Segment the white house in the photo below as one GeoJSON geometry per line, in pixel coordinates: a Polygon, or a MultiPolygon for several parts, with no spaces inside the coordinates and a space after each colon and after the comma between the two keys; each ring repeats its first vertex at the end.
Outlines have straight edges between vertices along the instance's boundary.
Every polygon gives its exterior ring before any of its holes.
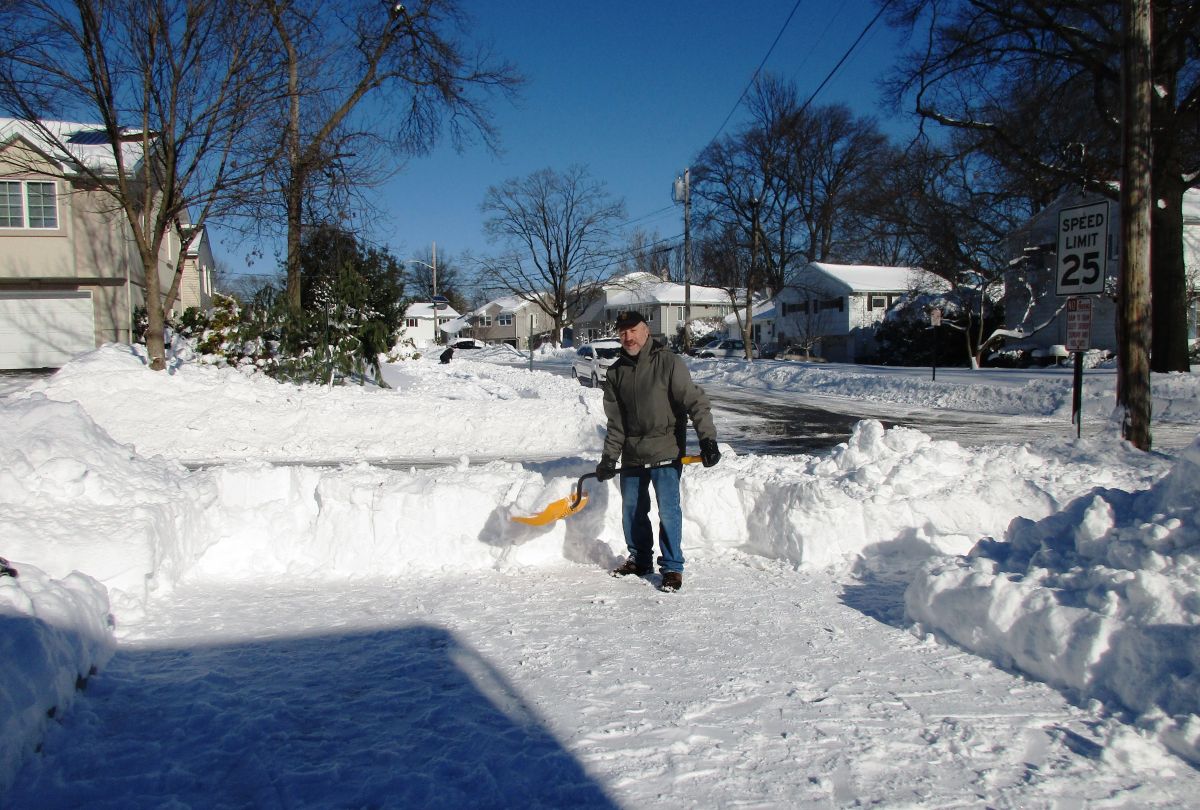
{"type": "Polygon", "coordinates": [[[863,362],[875,353],[874,328],[883,318],[888,309],[902,296],[911,290],[948,290],[950,285],[946,281],[918,268],[838,264],[811,262],[799,271],[794,279],[774,297],[775,311],[771,323],[773,342],[782,347],[792,343],[809,347],[812,354],[837,362],[863,362]]]}
{"type": "MultiPolygon", "coordinates": [[[[576,341],[581,343],[592,339],[612,335],[617,314],[622,311],[637,310],[646,318],[652,337],[674,339],[681,330],[685,320],[685,309],[688,293],[685,285],[664,281],[651,273],[635,272],[622,276],[615,277],[604,284],[596,299],[573,319],[576,341]]],[[[734,310],[728,295],[723,289],[692,284],[690,291],[691,319],[722,318],[734,310]]]]}
{"type": "Polygon", "coordinates": [[[416,348],[426,348],[442,341],[436,330],[460,317],[458,312],[448,305],[439,304],[437,310],[432,302],[414,302],[406,308],[403,339],[411,340],[416,348]]]}
{"type": "MultiPolygon", "coordinates": [[[[1030,333],[1035,327],[1044,326],[1021,340],[1008,340],[1005,348],[1044,353],[1050,346],[1067,344],[1066,314],[1058,311],[1067,299],[1056,295],[1057,273],[1057,234],[1059,214],[1062,209],[1099,202],[1105,198],[1098,195],[1073,192],[1062,195],[1008,237],[1009,264],[1005,274],[1005,329],[1030,333]]],[[[1107,261],[1108,293],[1094,296],[1091,329],[1091,348],[1114,352],[1118,349],[1116,334],[1117,314],[1115,295],[1119,265],[1120,225],[1119,204],[1109,201],[1107,261]]],[[[1184,240],[1184,258],[1189,278],[1200,277],[1200,190],[1193,189],[1185,192],[1183,204],[1184,240]]],[[[1193,305],[1189,312],[1189,339],[1197,338],[1197,306],[1193,305]]]]}
{"type": "MultiPolygon", "coordinates": [[[[773,298],[767,301],[756,304],[753,308],[752,330],[752,341],[761,349],[777,345],[777,315],[779,309],[777,299],[773,298]]],[[[725,331],[729,337],[737,339],[742,337],[742,328],[739,322],[739,316],[744,322],[744,308],[739,308],[737,312],[726,315],[724,319],[725,331]]]]}

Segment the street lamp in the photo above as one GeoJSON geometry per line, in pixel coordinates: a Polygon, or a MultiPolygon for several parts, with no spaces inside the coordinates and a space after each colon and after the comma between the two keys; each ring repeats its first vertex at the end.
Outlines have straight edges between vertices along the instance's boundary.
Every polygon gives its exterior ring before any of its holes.
{"type": "Polygon", "coordinates": [[[432,264],[416,259],[403,260],[405,264],[417,264],[429,268],[432,272],[432,294],[430,300],[434,313],[434,334],[433,338],[435,344],[440,343],[439,334],[438,311],[448,306],[448,300],[444,297],[437,294],[436,241],[432,245],[432,264]]]}

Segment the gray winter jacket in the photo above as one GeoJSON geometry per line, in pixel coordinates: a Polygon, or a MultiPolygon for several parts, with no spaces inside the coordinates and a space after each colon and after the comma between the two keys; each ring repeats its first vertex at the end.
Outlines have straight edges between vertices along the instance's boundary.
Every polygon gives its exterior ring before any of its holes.
{"type": "Polygon", "coordinates": [[[656,342],[648,342],[636,358],[622,352],[618,360],[607,371],[604,407],[607,418],[607,434],[602,455],[615,460],[620,457],[624,465],[641,465],[676,459],[685,453],[687,424],[689,416],[700,439],[717,439],[709,402],[702,389],[694,383],[683,359],[656,342]]]}

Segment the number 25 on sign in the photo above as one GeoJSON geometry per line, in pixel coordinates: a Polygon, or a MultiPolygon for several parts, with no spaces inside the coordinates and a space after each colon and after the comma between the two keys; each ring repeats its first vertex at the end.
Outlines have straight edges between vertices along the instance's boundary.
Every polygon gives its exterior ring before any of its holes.
{"type": "Polygon", "coordinates": [[[1109,204],[1105,201],[1064,209],[1059,212],[1057,251],[1058,260],[1056,286],[1056,294],[1060,296],[1094,294],[1103,292],[1107,266],[1107,240],[1109,224],[1109,204]]]}

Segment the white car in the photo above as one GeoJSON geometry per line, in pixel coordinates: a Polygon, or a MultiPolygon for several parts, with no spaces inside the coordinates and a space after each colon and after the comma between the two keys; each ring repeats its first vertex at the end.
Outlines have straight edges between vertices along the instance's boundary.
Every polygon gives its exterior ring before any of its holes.
{"type": "MultiPolygon", "coordinates": [[[[704,358],[724,358],[745,359],[745,343],[739,339],[725,339],[713,344],[707,345],[697,352],[697,357],[704,358]]],[[[759,358],[759,350],[757,344],[751,342],[752,358],[759,358]]]]}
{"type": "Polygon", "coordinates": [[[619,356],[621,345],[618,339],[600,339],[581,346],[572,362],[574,374],[582,384],[587,384],[597,388],[603,383],[607,369],[615,363],[619,356]]]}

